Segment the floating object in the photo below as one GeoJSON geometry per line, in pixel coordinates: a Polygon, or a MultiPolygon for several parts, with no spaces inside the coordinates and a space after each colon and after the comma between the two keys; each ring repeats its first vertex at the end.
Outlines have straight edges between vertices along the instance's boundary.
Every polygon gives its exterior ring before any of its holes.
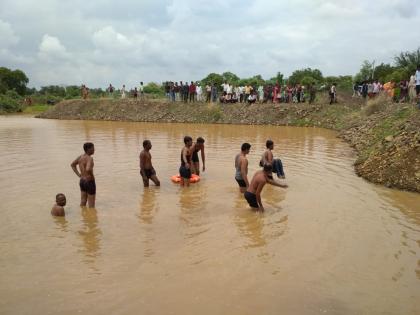
{"type": "MultiPolygon", "coordinates": [[[[199,181],[200,181],[200,177],[198,175],[194,174],[192,174],[190,178],[190,183],[195,183],[199,181]]],[[[179,174],[177,175],[175,175],[171,177],[171,180],[175,183],[179,183],[181,180],[181,178],[179,174]]]]}

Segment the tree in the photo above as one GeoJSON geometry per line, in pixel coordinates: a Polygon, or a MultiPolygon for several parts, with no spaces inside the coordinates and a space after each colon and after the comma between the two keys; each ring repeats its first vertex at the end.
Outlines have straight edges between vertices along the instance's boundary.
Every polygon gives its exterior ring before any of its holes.
{"type": "Polygon", "coordinates": [[[351,91],[353,87],[353,79],[351,75],[347,75],[345,76],[331,76],[325,77],[324,82],[327,86],[331,86],[334,83],[336,83],[338,88],[345,90],[349,90],[351,91]]]}
{"type": "Polygon", "coordinates": [[[215,73],[210,73],[205,78],[201,80],[201,82],[203,86],[207,85],[211,85],[214,84],[219,90],[224,80],[222,75],[215,73]]]}
{"type": "Polygon", "coordinates": [[[322,82],[323,78],[322,73],[319,69],[315,69],[307,68],[305,69],[297,70],[293,72],[291,76],[288,79],[289,84],[295,85],[301,83],[302,79],[305,77],[312,77],[315,81],[320,82],[322,82]]]}
{"type": "Polygon", "coordinates": [[[266,81],[266,84],[271,84],[273,85],[277,83],[280,85],[283,85],[284,81],[284,76],[281,72],[277,72],[277,75],[274,77],[273,77],[266,81]]]}
{"type": "Polygon", "coordinates": [[[357,74],[355,75],[354,80],[356,82],[361,83],[361,82],[373,79],[374,63],[375,62],[369,62],[368,60],[364,60],[366,61],[363,61],[361,68],[357,74]]]}
{"type": "Polygon", "coordinates": [[[415,50],[416,51],[410,52],[402,52],[397,56],[394,57],[396,67],[401,68],[405,71],[405,76],[407,79],[414,73],[415,73],[417,66],[420,65],[420,47],[415,50]]]}
{"type": "Polygon", "coordinates": [[[62,86],[55,85],[51,85],[49,86],[45,86],[41,87],[40,92],[40,94],[45,95],[49,95],[61,97],[65,97],[66,93],[66,91],[64,87],[62,86]]]}
{"type": "Polygon", "coordinates": [[[25,95],[26,91],[26,86],[29,80],[24,72],[18,69],[13,71],[9,69],[4,67],[0,67],[0,92],[3,93],[8,90],[14,90],[20,95],[25,95]]]}
{"type": "Polygon", "coordinates": [[[236,85],[240,79],[239,78],[238,76],[231,72],[225,72],[222,74],[223,80],[223,81],[228,83],[231,84],[236,85]]]}
{"type": "Polygon", "coordinates": [[[144,86],[144,93],[148,94],[161,95],[161,96],[165,95],[165,90],[164,92],[163,86],[156,84],[158,83],[151,82],[144,86]]]}
{"type": "Polygon", "coordinates": [[[377,80],[381,82],[385,82],[387,76],[393,73],[393,72],[396,68],[388,64],[381,63],[381,64],[376,67],[375,67],[373,76],[375,80],[377,80]]]}
{"type": "Polygon", "coordinates": [[[399,83],[402,79],[403,80],[407,79],[407,74],[405,69],[403,68],[397,68],[390,74],[386,76],[386,80],[384,81],[391,81],[399,83]]]}

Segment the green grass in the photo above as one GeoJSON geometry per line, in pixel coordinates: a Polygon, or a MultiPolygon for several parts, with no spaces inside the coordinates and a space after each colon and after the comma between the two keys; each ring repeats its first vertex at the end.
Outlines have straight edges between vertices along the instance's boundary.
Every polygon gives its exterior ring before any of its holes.
{"type": "Polygon", "coordinates": [[[34,104],[36,105],[28,106],[23,110],[23,113],[28,114],[36,113],[40,113],[45,111],[52,107],[50,105],[42,104],[34,104]]]}

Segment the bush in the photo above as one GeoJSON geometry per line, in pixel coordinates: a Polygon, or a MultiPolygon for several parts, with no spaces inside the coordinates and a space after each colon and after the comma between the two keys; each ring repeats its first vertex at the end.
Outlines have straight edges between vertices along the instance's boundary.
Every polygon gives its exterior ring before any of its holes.
{"type": "Polygon", "coordinates": [[[369,116],[375,113],[381,112],[381,111],[385,110],[386,106],[386,105],[389,101],[389,97],[384,93],[382,93],[374,98],[367,101],[367,105],[363,108],[362,112],[367,116],[369,116]]]}
{"type": "Polygon", "coordinates": [[[152,82],[148,84],[144,87],[144,93],[149,94],[159,95],[164,96],[165,94],[165,93],[162,87],[155,83],[152,82]]]}
{"type": "Polygon", "coordinates": [[[20,96],[13,90],[9,90],[4,94],[0,94],[0,112],[4,112],[8,113],[15,112],[21,112],[23,109],[22,100],[20,96]]]}

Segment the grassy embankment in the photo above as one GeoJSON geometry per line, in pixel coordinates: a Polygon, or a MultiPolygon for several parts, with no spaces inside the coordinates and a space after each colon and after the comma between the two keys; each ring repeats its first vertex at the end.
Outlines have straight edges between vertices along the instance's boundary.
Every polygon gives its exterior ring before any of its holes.
{"type": "Polygon", "coordinates": [[[360,100],[343,99],[337,104],[329,105],[321,96],[318,104],[311,105],[307,104],[256,104],[250,105],[242,104],[170,103],[158,100],[148,100],[142,101],[130,99],[120,100],[110,99],[82,100],[75,100],[62,102],[39,116],[43,118],[156,122],[212,123],[231,124],[257,124],[307,126],[316,126],[339,131],[339,135],[357,150],[358,156],[355,166],[357,174],[371,181],[391,187],[420,192],[420,111],[411,104],[395,104],[384,98],[380,98],[364,103],[360,100]]]}

